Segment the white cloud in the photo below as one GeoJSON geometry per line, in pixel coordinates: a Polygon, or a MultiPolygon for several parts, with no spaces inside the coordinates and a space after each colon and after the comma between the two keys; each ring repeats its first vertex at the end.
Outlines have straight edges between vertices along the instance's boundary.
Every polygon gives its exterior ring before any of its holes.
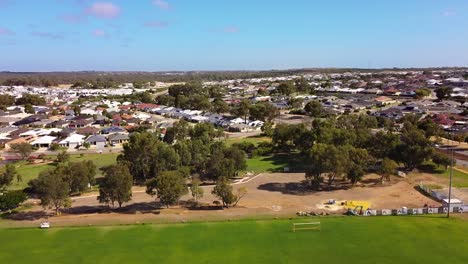
{"type": "Polygon", "coordinates": [[[118,6],[112,3],[108,2],[95,2],[87,9],[87,13],[94,16],[98,18],[109,19],[115,18],[119,16],[121,12],[121,8],[118,6]]]}
{"type": "Polygon", "coordinates": [[[239,32],[239,28],[238,28],[234,26],[229,26],[227,27],[226,27],[222,30],[226,33],[235,33],[239,32]]]}
{"type": "Polygon", "coordinates": [[[15,32],[12,31],[6,28],[2,27],[0,27],[0,36],[10,36],[15,35],[15,32]]]}
{"type": "Polygon", "coordinates": [[[107,34],[104,30],[98,29],[97,29],[93,31],[92,34],[93,36],[98,37],[103,37],[107,36],[107,34]]]}
{"type": "Polygon", "coordinates": [[[452,10],[446,10],[441,14],[445,17],[451,17],[456,16],[456,12],[452,10]]]}
{"type": "Polygon", "coordinates": [[[153,5],[157,6],[158,8],[163,9],[165,10],[170,9],[170,5],[167,1],[163,0],[154,0],[153,3],[153,5]]]}

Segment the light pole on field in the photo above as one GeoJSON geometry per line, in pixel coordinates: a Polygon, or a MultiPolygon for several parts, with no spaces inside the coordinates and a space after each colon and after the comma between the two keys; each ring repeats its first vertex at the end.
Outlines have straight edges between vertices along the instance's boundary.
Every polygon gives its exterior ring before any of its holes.
{"type": "Polygon", "coordinates": [[[454,157],[454,141],[453,130],[451,133],[451,143],[452,141],[451,148],[451,163],[450,167],[449,186],[448,203],[447,218],[451,217],[450,216],[451,202],[452,182],[453,173],[454,157]]]}

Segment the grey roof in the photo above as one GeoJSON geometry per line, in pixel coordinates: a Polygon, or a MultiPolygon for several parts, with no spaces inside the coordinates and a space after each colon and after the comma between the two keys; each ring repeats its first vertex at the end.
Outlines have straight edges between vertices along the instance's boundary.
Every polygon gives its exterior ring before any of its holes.
{"type": "Polygon", "coordinates": [[[118,133],[114,133],[116,134],[112,134],[108,136],[108,139],[113,141],[116,140],[127,140],[129,139],[129,135],[128,134],[118,133]]]}
{"type": "Polygon", "coordinates": [[[19,128],[9,126],[7,127],[0,127],[0,133],[9,133],[18,129],[19,128]]]}
{"type": "Polygon", "coordinates": [[[91,136],[84,141],[90,143],[99,142],[105,142],[107,141],[105,137],[100,135],[93,135],[91,136]]]}

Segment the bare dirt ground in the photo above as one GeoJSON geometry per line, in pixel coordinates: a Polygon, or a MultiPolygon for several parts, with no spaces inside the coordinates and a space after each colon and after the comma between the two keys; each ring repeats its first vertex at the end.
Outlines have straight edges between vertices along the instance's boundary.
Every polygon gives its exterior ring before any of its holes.
{"type": "MultiPolygon", "coordinates": [[[[234,190],[245,186],[248,191],[247,195],[240,201],[237,207],[223,210],[213,205],[213,201],[218,200],[211,194],[212,186],[204,187],[204,197],[200,201],[202,208],[190,208],[183,203],[191,198],[188,194],[182,198],[181,206],[173,207],[168,209],[160,207],[155,198],[146,194],[143,187],[134,187],[132,201],[120,210],[109,210],[107,206],[100,205],[94,193],[79,197],[73,198],[72,208],[68,209],[59,217],[53,216],[52,212],[44,213],[42,209],[37,203],[27,210],[16,214],[9,217],[10,219],[0,221],[0,226],[14,227],[19,226],[36,226],[47,218],[54,226],[87,225],[127,224],[140,223],[225,220],[242,218],[283,217],[289,217],[300,211],[306,211],[323,212],[317,206],[331,199],[340,200],[358,200],[370,202],[372,208],[389,209],[405,207],[421,207],[425,204],[439,206],[437,202],[421,194],[413,188],[421,177],[430,180],[431,175],[420,175],[406,179],[395,178],[389,183],[381,185],[377,175],[367,175],[361,183],[353,187],[346,185],[337,190],[315,192],[307,189],[301,183],[304,179],[304,173],[275,173],[273,174],[261,174],[244,183],[234,185],[234,190]]],[[[330,213],[341,214],[343,211],[327,211],[330,213]]]]}

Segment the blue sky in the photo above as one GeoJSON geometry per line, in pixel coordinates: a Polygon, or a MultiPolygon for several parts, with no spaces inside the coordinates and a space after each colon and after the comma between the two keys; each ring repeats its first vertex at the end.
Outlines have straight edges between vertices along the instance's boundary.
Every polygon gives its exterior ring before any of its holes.
{"type": "Polygon", "coordinates": [[[256,70],[313,67],[418,67],[441,66],[468,66],[468,0],[269,0],[33,0],[0,0],[0,70],[21,71],[128,70],[158,71],[171,70],[256,70]]]}

